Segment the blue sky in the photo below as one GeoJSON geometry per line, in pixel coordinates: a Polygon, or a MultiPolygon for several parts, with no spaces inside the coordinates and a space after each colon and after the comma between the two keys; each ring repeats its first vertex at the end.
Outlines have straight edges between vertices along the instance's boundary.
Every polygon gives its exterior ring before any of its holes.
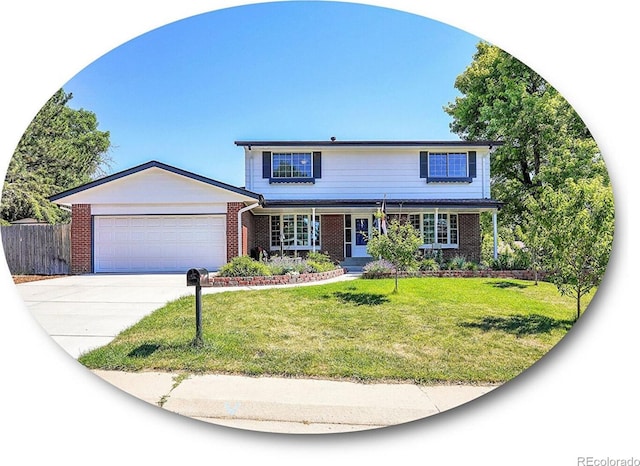
{"type": "Polygon", "coordinates": [[[69,105],[96,113],[101,129],[111,131],[113,173],[153,159],[239,186],[244,184],[242,149],[232,144],[236,140],[285,140],[311,139],[328,140],[332,135],[342,140],[411,139],[436,140],[458,139],[449,130],[450,118],[442,109],[455,98],[454,80],[470,63],[479,38],[445,24],[405,12],[359,4],[323,2],[281,2],[236,7],[199,15],[161,27],[123,44],[86,67],[62,87],[75,96],[69,105]]]}

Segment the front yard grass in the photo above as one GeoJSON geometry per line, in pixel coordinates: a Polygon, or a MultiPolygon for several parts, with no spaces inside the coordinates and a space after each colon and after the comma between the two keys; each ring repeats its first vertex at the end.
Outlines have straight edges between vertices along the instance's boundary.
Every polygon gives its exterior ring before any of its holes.
{"type": "Polygon", "coordinates": [[[169,303],[119,335],[109,344],[81,356],[79,361],[89,368],[126,371],[155,370],[348,379],[363,381],[406,381],[420,383],[500,383],[512,379],[545,355],[571,328],[575,313],[573,300],[560,296],[554,285],[507,279],[467,278],[407,278],[400,281],[400,293],[393,294],[393,280],[358,280],[305,287],[223,292],[203,295],[202,323],[204,344],[198,348],[192,344],[195,334],[195,303],[193,295],[169,303]]]}

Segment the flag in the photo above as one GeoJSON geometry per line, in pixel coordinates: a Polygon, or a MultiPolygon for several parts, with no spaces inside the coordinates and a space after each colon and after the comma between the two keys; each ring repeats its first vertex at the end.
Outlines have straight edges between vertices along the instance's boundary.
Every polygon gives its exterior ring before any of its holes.
{"type": "Polygon", "coordinates": [[[379,215],[378,222],[379,232],[386,235],[387,233],[386,210],[386,194],[382,202],[381,207],[379,210],[379,215]]]}

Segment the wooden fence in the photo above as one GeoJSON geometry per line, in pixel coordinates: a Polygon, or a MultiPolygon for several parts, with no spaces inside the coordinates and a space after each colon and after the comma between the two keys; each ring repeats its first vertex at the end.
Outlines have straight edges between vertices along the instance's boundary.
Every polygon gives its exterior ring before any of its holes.
{"type": "Polygon", "coordinates": [[[16,225],[0,227],[0,234],[5,255],[9,270],[13,275],[28,274],[56,275],[69,273],[71,250],[71,232],[70,225],[16,225]]]}

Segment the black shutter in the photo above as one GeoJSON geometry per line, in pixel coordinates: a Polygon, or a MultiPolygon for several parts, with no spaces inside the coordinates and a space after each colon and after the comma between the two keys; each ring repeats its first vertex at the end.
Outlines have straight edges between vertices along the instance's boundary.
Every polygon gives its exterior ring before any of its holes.
{"type": "Polygon", "coordinates": [[[420,178],[428,178],[428,152],[424,151],[420,151],[420,157],[419,161],[420,165],[420,178]]]}
{"type": "Polygon", "coordinates": [[[476,151],[469,151],[468,154],[468,174],[470,178],[476,178],[477,174],[476,153],[476,151]]]}
{"type": "Polygon", "coordinates": [[[271,178],[271,152],[265,151],[266,152],[262,152],[263,162],[263,173],[262,177],[265,178],[271,178]]]}
{"type": "Polygon", "coordinates": [[[321,178],[322,174],[321,165],[321,152],[313,152],[313,177],[314,179],[321,178]]]}

